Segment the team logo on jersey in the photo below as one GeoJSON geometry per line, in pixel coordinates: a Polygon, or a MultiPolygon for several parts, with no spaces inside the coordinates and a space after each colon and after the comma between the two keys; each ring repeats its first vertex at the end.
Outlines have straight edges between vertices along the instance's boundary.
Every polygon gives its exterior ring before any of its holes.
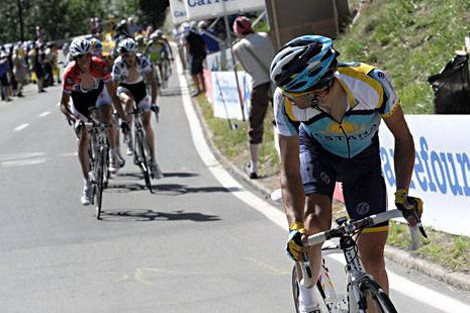
{"type": "Polygon", "coordinates": [[[363,215],[367,214],[370,210],[370,205],[366,202],[361,202],[356,206],[356,210],[358,214],[363,215]]]}
{"type": "Polygon", "coordinates": [[[327,173],[323,172],[321,172],[320,175],[321,178],[324,183],[329,184],[330,184],[331,181],[330,178],[327,173]]]}
{"type": "Polygon", "coordinates": [[[118,75],[120,75],[121,71],[119,68],[120,67],[114,67],[113,70],[113,74],[118,75]]]}
{"type": "Polygon", "coordinates": [[[67,76],[65,83],[67,85],[73,85],[73,81],[74,82],[72,78],[68,77],[67,76]]]}
{"type": "Polygon", "coordinates": [[[103,71],[102,69],[103,73],[103,74],[107,74],[108,72],[108,67],[107,66],[103,66],[103,71]]]}

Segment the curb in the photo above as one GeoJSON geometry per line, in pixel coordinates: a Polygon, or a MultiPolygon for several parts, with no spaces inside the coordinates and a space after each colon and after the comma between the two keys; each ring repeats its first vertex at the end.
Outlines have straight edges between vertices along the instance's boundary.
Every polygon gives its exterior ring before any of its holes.
{"type": "MultiPolygon", "coordinates": [[[[408,252],[392,246],[386,245],[384,254],[387,259],[396,263],[409,269],[415,270],[428,276],[443,282],[451,286],[464,291],[470,291],[470,275],[458,272],[452,272],[440,266],[425,260],[417,258],[408,252]]],[[[192,103],[202,127],[207,143],[217,159],[230,173],[235,175],[237,179],[240,179],[249,185],[264,196],[265,200],[272,203],[270,199],[271,190],[255,180],[249,179],[244,171],[240,169],[232,162],[225,157],[215,145],[212,139],[213,135],[204,118],[196,99],[192,103]]]]}

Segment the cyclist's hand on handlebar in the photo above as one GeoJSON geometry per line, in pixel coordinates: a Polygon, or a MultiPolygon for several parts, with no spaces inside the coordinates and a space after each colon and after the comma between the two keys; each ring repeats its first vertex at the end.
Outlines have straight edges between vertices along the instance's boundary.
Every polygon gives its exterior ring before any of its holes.
{"type": "Polygon", "coordinates": [[[419,198],[408,196],[407,191],[400,189],[395,192],[395,204],[398,209],[402,212],[404,218],[406,219],[410,226],[414,226],[418,225],[423,236],[427,237],[422,226],[420,218],[423,212],[423,201],[419,198]]]}
{"type": "Polygon", "coordinates": [[[296,261],[302,261],[302,237],[306,232],[304,228],[303,223],[299,222],[294,222],[289,228],[289,234],[288,239],[286,245],[286,251],[289,257],[296,261]]]}

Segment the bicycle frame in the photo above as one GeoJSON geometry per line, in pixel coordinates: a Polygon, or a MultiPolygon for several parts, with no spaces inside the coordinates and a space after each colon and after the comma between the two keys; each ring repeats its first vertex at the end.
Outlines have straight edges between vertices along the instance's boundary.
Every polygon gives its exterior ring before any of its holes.
{"type": "MultiPolygon", "coordinates": [[[[336,296],[333,284],[329,277],[327,268],[323,263],[318,279],[312,279],[308,261],[300,263],[303,277],[300,283],[308,287],[313,287],[318,280],[325,287],[325,282],[329,284],[330,290],[327,295],[324,288],[322,296],[328,311],[329,312],[345,312],[345,308],[340,307],[343,302],[348,304],[347,312],[354,313],[358,312],[363,313],[367,312],[367,301],[365,291],[368,286],[376,286],[374,279],[370,275],[366,273],[360,261],[358,253],[358,248],[353,236],[366,227],[375,225],[396,217],[402,217],[402,212],[396,209],[375,215],[369,217],[358,221],[346,221],[346,219],[338,219],[338,227],[331,230],[308,236],[308,246],[313,245],[320,244],[331,238],[339,237],[339,245],[333,248],[322,249],[322,256],[332,253],[337,253],[342,251],[346,261],[345,269],[347,278],[347,301],[336,296]]],[[[382,297],[383,291],[379,289],[374,291],[382,297]]],[[[393,306],[390,301],[393,309],[389,312],[395,312],[393,306]]]]}

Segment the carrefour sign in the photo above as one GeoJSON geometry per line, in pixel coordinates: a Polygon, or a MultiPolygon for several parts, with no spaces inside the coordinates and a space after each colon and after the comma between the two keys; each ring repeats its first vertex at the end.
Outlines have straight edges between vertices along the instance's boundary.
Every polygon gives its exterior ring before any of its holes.
{"type": "MultiPolygon", "coordinates": [[[[470,235],[467,219],[470,218],[470,116],[448,115],[407,115],[406,119],[411,132],[414,138],[415,148],[415,159],[414,170],[410,186],[410,195],[422,198],[425,204],[425,212],[423,216],[423,223],[436,229],[455,234],[470,235]]],[[[382,124],[380,131],[382,169],[388,192],[389,203],[393,205],[396,188],[396,177],[394,171],[394,141],[393,137],[386,127],[382,124]]]]}
{"type": "Polygon", "coordinates": [[[220,16],[227,15],[239,12],[260,10],[265,8],[265,0],[185,0],[185,5],[187,14],[189,19],[194,20],[214,17],[215,16],[220,16]]]}
{"type": "Polygon", "coordinates": [[[182,0],[170,0],[170,7],[172,15],[173,21],[175,24],[179,24],[187,20],[187,14],[185,4],[182,0]]]}

